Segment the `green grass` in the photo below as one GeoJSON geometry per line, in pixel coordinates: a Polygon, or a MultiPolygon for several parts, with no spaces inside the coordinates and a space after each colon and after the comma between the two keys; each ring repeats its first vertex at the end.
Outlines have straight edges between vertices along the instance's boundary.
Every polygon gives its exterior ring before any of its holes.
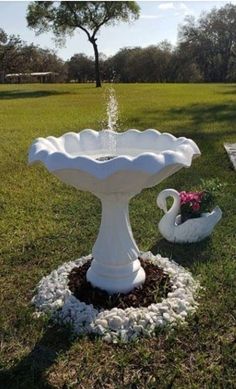
{"type": "Polygon", "coordinates": [[[45,319],[33,319],[34,308],[29,305],[33,290],[40,278],[64,262],[90,253],[98,231],[101,213],[100,202],[89,193],[80,192],[63,184],[46,171],[42,166],[28,167],[27,162],[27,152],[29,146],[37,136],[60,135],[67,131],[88,128],[98,129],[105,118],[105,86],[98,90],[92,85],[36,85],[0,85],[0,258],[1,306],[0,315],[1,389],[80,388],[235,388],[236,374],[236,197],[235,173],[223,148],[223,142],[236,142],[236,85],[208,84],[202,85],[181,84],[177,85],[151,84],[115,85],[120,108],[121,131],[130,128],[157,128],[174,134],[191,137],[200,147],[203,156],[193,162],[191,169],[183,169],[157,187],[144,191],[132,200],[130,207],[131,221],[135,238],[141,250],[151,250],[173,258],[179,263],[189,268],[205,288],[202,294],[198,312],[188,321],[188,325],[171,332],[166,330],[158,332],[156,337],[151,339],[142,338],[130,345],[109,345],[96,338],[83,337],[75,339],[63,329],[54,327],[45,319]],[[157,227],[161,214],[156,205],[156,196],[161,189],[171,187],[181,190],[199,189],[202,180],[213,187],[218,182],[224,185],[216,190],[217,203],[222,208],[223,218],[210,239],[199,244],[185,245],[172,245],[160,237],[157,227]]]}

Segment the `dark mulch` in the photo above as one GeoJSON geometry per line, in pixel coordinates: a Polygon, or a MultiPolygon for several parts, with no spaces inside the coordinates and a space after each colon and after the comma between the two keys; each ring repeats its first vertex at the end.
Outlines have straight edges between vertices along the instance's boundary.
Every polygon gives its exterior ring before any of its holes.
{"type": "Polygon", "coordinates": [[[141,264],[146,273],[146,280],[144,284],[136,288],[127,294],[122,294],[124,293],[110,295],[105,291],[91,285],[91,283],[86,280],[86,273],[92,261],[89,261],[81,267],[76,267],[72,269],[68,277],[69,279],[69,288],[76,298],[87,304],[91,304],[97,308],[111,309],[111,308],[116,307],[124,309],[130,307],[146,307],[153,303],[161,302],[162,298],[167,297],[168,292],[172,290],[170,279],[168,275],[164,273],[162,269],[147,261],[140,259],[141,264]]]}

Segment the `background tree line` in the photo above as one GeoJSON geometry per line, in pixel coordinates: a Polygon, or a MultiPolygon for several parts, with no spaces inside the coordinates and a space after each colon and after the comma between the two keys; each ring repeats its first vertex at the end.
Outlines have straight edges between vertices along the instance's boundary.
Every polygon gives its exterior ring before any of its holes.
{"type": "MultiPolygon", "coordinates": [[[[236,82],[236,5],[228,4],[219,9],[214,9],[209,12],[204,14],[197,20],[192,17],[187,17],[184,24],[179,28],[178,41],[176,46],[172,46],[169,42],[165,41],[161,43],[144,48],[138,47],[120,49],[118,53],[107,59],[103,57],[100,62],[101,74],[102,79],[107,81],[122,82],[236,82]]],[[[80,54],[76,54],[67,62],[68,68],[68,78],[77,81],[83,81],[87,79],[94,79],[93,66],[93,59],[80,54]]]]}
{"type": "MultiPolygon", "coordinates": [[[[192,17],[187,17],[184,24],[180,26],[177,45],[173,46],[166,41],[145,48],[137,47],[120,49],[116,54],[108,58],[100,53],[100,68],[101,80],[109,82],[218,82],[236,82],[236,5],[228,4],[219,9],[213,9],[196,20],[192,17]]],[[[43,49],[32,44],[26,44],[17,36],[9,36],[0,28],[0,72],[5,73],[43,72],[50,71],[58,73],[60,81],[88,82],[96,79],[94,64],[94,59],[83,54],[75,54],[66,62],[59,58],[53,50],[43,49]]]]}
{"type": "Polygon", "coordinates": [[[54,72],[58,73],[58,80],[64,81],[66,78],[66,74],[67,74],[65,62],[57,56],[53,50],[43,49],[33,44],[27,44],[18,36],[12,35],[8,36],[0,27],[0,73],[5,75],[9,73],[20,73],[43,72],[54,72]]]}

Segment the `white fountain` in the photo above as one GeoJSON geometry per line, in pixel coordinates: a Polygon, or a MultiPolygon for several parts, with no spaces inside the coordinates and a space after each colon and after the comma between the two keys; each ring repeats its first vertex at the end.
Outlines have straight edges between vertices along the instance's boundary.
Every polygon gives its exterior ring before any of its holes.
{"type": "MultiPolygon", "coordinates": [[[[102,206],[102,218],[98,236],[92,251],[93,260],[87,274],[87,279],[92,285],[100,288],[110,293],[127,293],[145,281],[145,273],[139,261],[139,250],[134,240],[130,224],[128,206],[130,199],[145,188],[151,188],[182,168],[191,166],[192,159],[200,155],[198,147],[192,140],[183,137],[177,138],[170,134],[151,129],[141,131],[130,129],[122,133],[118,133],[112,130],[115,121],[109,115],[109,129],[98,131],[87,129],[77,133],[69,132],[58,138],[52,136],[36,139],[29,150],[29,163],[41,161],[49,171],[59,178],[65,183],[73,186],[78,189],[91,192],[101,200],[102,206]]],[[[112,97],[109,112],[115,114],[114,101],[112,97]]]]}

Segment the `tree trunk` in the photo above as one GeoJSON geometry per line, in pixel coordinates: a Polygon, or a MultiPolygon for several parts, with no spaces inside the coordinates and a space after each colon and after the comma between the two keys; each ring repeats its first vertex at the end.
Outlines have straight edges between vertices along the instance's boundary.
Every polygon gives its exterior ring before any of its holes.
{"type": "Polygon", "coordinates": [[[95,37],[89,41],[92,43],[94,51],[95,59],[95,75],[96,83],[96,87],[101,87],[100,71],[99,62],[99,55],[97,46],[95,37]]]}
{"type": "Polygon", "coordinates": [[[229,68],[230,59],[231,53],[231,48],[232,44],[230,41],[223,52],[222,56],[223,60],[222,73],[222,80],[219,80],[225,82],[227,81],[227,79],[229,68]]]}

